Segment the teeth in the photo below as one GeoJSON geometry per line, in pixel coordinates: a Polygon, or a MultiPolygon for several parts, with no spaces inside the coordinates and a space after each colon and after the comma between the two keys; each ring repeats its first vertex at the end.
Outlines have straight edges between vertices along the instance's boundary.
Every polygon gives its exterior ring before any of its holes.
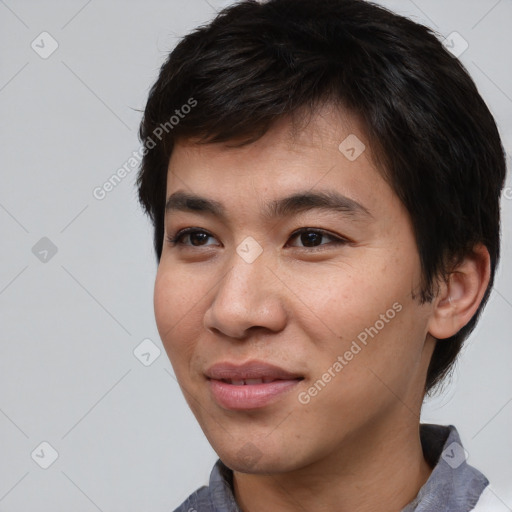
{"type": "Polygon", "coordinates": [[[276,379],[270,378],[255,378],[251,379],[243,379],[239,380],[233,379],[229,379],[223,380],[226,382],[232,385],[240,386],[245,385],[254,385],[273,382],[276,379]]]}
{"type": "Polygon", "coordinates": [[[245,381],[247,385],[252,385],[259,384],[263,383],[263,379],[259,378],[261,379],[246,379],[245,381]]]}

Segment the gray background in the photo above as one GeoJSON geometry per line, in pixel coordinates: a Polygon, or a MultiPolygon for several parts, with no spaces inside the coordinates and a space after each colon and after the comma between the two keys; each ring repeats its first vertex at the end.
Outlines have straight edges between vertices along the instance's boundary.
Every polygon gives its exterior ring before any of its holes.
{"type": "MultiPolygon", "coordinates": [[[[0,461],[0,511],[170,511],[206,480],[216,458],[186,405],[158,337],[153,315],[152,290],[156,267],[149,224],[138,206],[134,184],[135,169],[101,201],[92,195],[138,149],[137,128],[148,91],[165,56],[181,35],[211,18],[215,11],[230,2],[195,0],[181,1],[40,1],[0,0],[0,96],[1,148],[0,229],[1,240],[0,291],[0,435],[2,446],[0,461]],[[47,59],[39,55],[50,50],[52,42],[42,31],[47,31],[59,46],[47,59]],[[59,456],[46,470],[41,467],[52,462],[52,449],[40,443],[47,441],[59,456]],[[133,352],[144,339],[153,340],[142,347],[140,360],[133,352]]],[[[503,258],[489,305],[444,393],[426,404],[422,421],[457,425],[471,462],[488,476],[497,495],[512,508],[512,385],[510,332],[512,311],[512,273],[511,268],[512,184],[509,173],[503,208],[503,258]]],[[[456,30],[470,45],[461,57],[496,117],[511,162],[512,147],[512,0],[393,0],[380,3],[432,27],[444,37],[456,30]]]]}

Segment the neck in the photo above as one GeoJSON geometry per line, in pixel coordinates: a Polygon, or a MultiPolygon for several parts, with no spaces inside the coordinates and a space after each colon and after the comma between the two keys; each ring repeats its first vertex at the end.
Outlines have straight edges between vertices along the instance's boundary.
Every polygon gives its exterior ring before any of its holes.
{"type": "Polygon", "coordinates": [[[295,512],[299,510],[350,512],[394,512],[400,510],[413,500],[430,475],[432,470],[424,458],[420,441],[418,420],[409,413],[408,421],[394,422],[367,427],[365,431],[360,430],[327,456],[313,463],[289,473],[266,475],[234,472],[234,487],[236,500],[244,512],[266,512],[270,510],[279,510],[283,512],[295,512]]]}

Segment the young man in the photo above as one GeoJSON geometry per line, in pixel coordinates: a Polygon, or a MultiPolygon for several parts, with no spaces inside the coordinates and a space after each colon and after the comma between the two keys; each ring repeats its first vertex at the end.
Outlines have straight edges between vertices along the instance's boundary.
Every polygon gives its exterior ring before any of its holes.
{"type": "Polygon", "coordinates": [[[246,0],[221,12],[214,21],[185,37],[169,55],[150,94],[139,133],[146,148],[138,183],[141,202],[153,220],[158,267],[154,300],[158,330],[189,406],[219,458],[207,486],[193,493],[177,511],[309,511],[357,512],[507,510],[489,489],[486,477],[466,463],[455,427],[419,424],[423,396],[446,376],[489,296],[499,255],[499,198],[505,175],[505,158],[495,122],[464,68],[427,28],[362,0],[246,0]]]}

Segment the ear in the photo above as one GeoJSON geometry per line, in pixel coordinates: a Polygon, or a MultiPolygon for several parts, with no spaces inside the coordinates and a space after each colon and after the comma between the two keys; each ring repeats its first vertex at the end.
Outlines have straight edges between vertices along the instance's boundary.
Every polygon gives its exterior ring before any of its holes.
{"type": "Polygon", "coordinates": [[[438,294],[434,302],[434,310],[429,322],[429,333],[437,339],[445,339],[454,335],[469,322],[479,307],[488,285],[490,277],[490,257],[487,249],[483,244],[479,244],[474,247],[472,252],[466,256],[460,264],[456,266],[440,286],[438,294]]]}

